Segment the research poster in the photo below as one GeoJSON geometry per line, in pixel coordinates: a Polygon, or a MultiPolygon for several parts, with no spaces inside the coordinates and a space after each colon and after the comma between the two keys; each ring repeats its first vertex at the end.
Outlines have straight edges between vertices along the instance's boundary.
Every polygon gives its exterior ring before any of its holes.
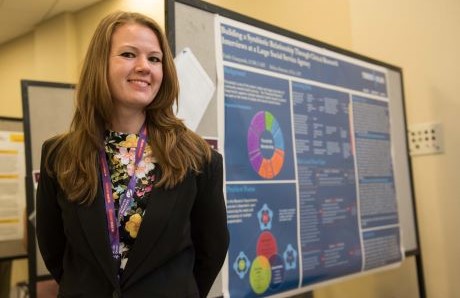
{"type": "Polygon", "coordinates": [[[384,68],[367,63],[255,27],[218,16],[216,20],[216,48],[221,97],[223,121],[221,132],[225,158],[225,186],[228,214],[228,224],[231,238],[227,265],[224,269],[224,297],[267,297],[329,281],[348,275],[397,264],[403,259],[392,160],[387,74],[384,68]]]}
{"type": "Polygon", "coordinates": [[[23,132],[0,131],[0,241],[23,239],[24,228],[23,217],[25,210],[25,188],[24,179],[25,177],[24,142],[23,132]]]}

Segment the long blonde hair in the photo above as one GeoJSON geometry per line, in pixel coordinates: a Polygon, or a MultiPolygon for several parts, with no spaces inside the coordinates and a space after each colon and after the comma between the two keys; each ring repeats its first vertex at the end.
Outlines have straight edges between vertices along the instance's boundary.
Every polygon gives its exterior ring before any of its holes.
{"type": "Polygon", "coordinates": [[[48,173],[56,175],[58,181],[70,201],[88,204],[93,202],[97,194],[99,179],[99,168],[98,157],[99,151],[103,146],[103,135],[106,124],[110,122],[113,109],[113,104],[107,81],[108,60],[112,36],[117,27],[127,23],[136,23],[150,28],[157,35],[163,54],[163,78],[161,86],[155,98],[146,108],[146,120],[148,131],[148,141],[161,168],[163,174],[155,186],[170,189],[183,180],[189,169],[198,173],[205,163],[210,160],[211,152],[210,148],[204,140],[196,134],[185,127],[182,121],[176,117],[173,111],[173,103],[177,101],[179,90],[178,80],[174,64],[173,57],[165,36],[160,27],[154,20],[142,14],[130,12],[115,12],[102,19],[95,31],[88,48],[77,87],[76,102],[76,109],[68,133],[58,136],[47,156],[48,173]]]}

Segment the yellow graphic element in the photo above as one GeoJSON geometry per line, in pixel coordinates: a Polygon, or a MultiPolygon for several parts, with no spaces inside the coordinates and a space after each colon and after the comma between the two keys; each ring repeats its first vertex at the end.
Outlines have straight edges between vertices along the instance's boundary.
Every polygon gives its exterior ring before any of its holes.
{"type": "Polygon", "coordinates": [[[24,142],[24,135],[22,134],[10,134],[10,140],[11,142],[22,143],[24,142]]]}
{"type": "Polygon", "coordinates": [[[0,174],[0,179],[18,179],[19,177],[19,175],[17,174],[0,174]]]}
{"type": "Polygon", "coordinates": [[[246,267],[246,261],[244,259],[240,259],[238,263],[238,267],[239,271],[244,271],[246,267]]]}
{"type": "Polygon", "coordinates": [[[0,219],[0,224],[5,224],[12,223],[16,224],[19,223],[19,219],[17,218],[12,218],[10,219],[0,219]]]}
{"type": "Polygon", "coordinates": [[[18,154],[18,150],[14,150],[10,149],[11,150],[2,149],[4,150],[0,150],[0,154],[14,154],[14,155],[18,154]]]}
{"type": "Polygon", "coordinates": [[[268,288],[270,284],[271,280],[271,267],[268,259],[264,256],[257,256],[254,260],[251,266],[249,277],[250,284],[253,291],[257,294],[261,294],[265,292],[268,288]]]}

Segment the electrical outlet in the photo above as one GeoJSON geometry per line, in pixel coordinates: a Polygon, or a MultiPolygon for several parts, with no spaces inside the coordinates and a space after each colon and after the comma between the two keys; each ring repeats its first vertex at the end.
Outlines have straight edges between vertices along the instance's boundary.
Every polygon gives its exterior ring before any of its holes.
{"type": "Polygon", "coordinates": [[[417,155],[421,155],[434,154],[442,153],[444,149],[443,146],[442,128],[441,123],[423,123],[417,124],[410,125],[408,130],[409,150],[411,156],[417,155]]]}

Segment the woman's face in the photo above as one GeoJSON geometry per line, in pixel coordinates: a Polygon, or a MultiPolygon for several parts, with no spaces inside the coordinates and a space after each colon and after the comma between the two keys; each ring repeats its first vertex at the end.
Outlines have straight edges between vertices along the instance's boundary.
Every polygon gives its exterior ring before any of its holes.
{"type": "Polygon", "coordinates": [[[162,65],[163,54],[156,35],[149,27],[135,23],[128,23],[122,25],[115,30],[112,36],[108,65],[108,82],[109,88],[115,108],[127,110],[142,110],[153,101],[160,88],[163,76],[162,65]]]}

